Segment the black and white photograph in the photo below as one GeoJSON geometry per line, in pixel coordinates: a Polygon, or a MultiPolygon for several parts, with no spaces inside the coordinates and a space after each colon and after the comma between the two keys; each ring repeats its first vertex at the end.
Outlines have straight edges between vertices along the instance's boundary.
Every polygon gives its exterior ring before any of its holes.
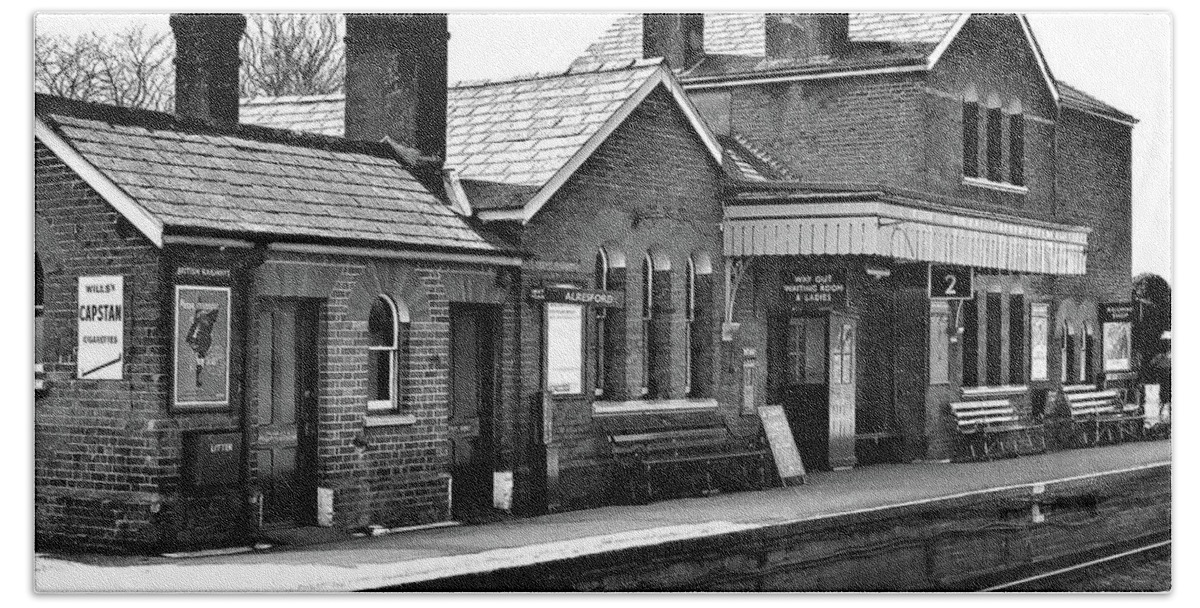
{"type": "Polygon", "coordinates": [[[34,594],[492,592],[595,594],[663,592],[1176,595],[1172,521],[1172,292],[1175,287],[1175,114],[1176,40],[1191,28],[1166,8],[963,12],[975,6],[837,12],[838,6],[702,4],[638,12],[540,7],[328,6],[50,9],[30,6],[33,138],[31,223],[22,224],[34,292],[31,512],[12,521],[30,537],[34,594]]]}

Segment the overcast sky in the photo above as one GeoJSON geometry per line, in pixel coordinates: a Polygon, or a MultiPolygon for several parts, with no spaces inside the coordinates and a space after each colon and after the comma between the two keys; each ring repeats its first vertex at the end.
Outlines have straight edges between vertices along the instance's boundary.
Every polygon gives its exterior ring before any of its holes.
{"type": "MultiPolygon", "coordinates": [[[[1172,141],[1172,22],[1167,13],[1032,13],[1028,16],[1055,77],[1084,90],[1141,120],[1134,130],[1133,200],[1134,204],[1134,273],[1151,271],[1172,279],[1172,198],[1171,183],[1172,141]]],[[[612,13],[563,13],[479,14],[462,13],[450,15],[450,80],[500,78],[524,73],[562,70],[620,15],[612,13]]],[[[110,13],[106,14],[40,14],[36,20],[36,31],[74,35],[90,31],[110,32],[139,24],[161,31],[169,31],[165,14],[110,13]]]]}

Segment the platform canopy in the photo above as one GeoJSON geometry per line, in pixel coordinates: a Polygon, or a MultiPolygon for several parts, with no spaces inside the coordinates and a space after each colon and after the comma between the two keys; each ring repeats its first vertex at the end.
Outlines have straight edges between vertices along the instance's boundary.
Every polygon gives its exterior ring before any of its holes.
{"type": "Polygon", "coordinates": [[[1066,275],[1085,274],[1088,229],[886,196],[882,193],[855,193],[851,195],[792,193],[784,196],[740,195],[735,203],[726,207],[723,225],[725,255],[731,257],[808,255],[876,255],[900,260],[945,263],[1023,273],[1066,275]]]}

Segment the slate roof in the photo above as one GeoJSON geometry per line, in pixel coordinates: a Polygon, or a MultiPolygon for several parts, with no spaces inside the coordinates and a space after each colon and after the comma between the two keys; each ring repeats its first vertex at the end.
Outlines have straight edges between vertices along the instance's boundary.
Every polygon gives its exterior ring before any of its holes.
{"type": "Polygon", "coordinates": [[[734,175],[742,180],[756,182],[769,181],[773,182],[794,181],[798,179],[789,168],[767,151],[765,147],[739,134],[735,133],[728,136],[718,136],[726,156],[734,171],[734,175]]]}
{"type": "MultiPolygon", "coordinates": [[[[891,43],[906,48],[912,47],[926,55],[948,34],[957,20],[961,17],[961,13],[849,13],[849,40],[860,42],[891,43]]],[[[761,13],[706,13],[705,18],[704,41],[706,55],[730,55],[761,58],[765,56],[765,15],[761,13]]],[[[642,48],[641,14],[629,14],[621,17],[573,63],[573,67],[582,68],[601,62],[629,60],[641,56],[642,48]]],[[[757,64],[744,62],[729,62],[729,67],[749,71],[757,64]]]]}
{"type": "Polygon", "coordinates": [[[417,248],[467,250],[480,253],[510,251],[506,245],[483,235],[418,182],[387,145],[246,126],[220,129],[198,122],[181,120],[169,114],[119,108],[40,95],[36,96],[35,115],[100,172],[172,232],[265,235],[285,240],[354,242],[417,248]]]}
{"type": "MultiPolygon", "coordinates": [[[[639,59],[599,65],[557,73],[529,75],[501,81],[466,81],[452,84],[448,93],[446,166],[457,171],[465,185],[470,180],[537,188],[546,183],[659,67],[661,59],[639,59]]],[[[274,127],[331,134],[342,133],[344,118],[344,95],[266,98],[242,103],[242,122],[274,127]]],[[[478,186],[466,189],[469,196],[476,189],[483,197],[471,205],[480,208],[511,208],[509,197],[522,190],[500,190],[478,186]]]]}
{"type": "Polygon", "coordinates": [[[1125,122],[1134,123],[1138,122],[1135,117],[1116,108],[1089,94],[1058,79],[1056,82],[1063,100],[1069,106],[1073,106],[1083,110],[1099,114],[1125,122]]]}
{"type": "Polygon", "coordinates": [[[603,66],[596,70],[541,76],[497,82],[459,83],[450,89],[447,123],[447,165],[456,169],[462,178],[526,186],[541,186],[551,179],[660,66],[661,60],[638,60],[603,66]]]}
{"type": "Polygon", "coordinates": [[[240,120],[244,123],[333,136],[344,136],[344,95],[337,93],[322,95],[269,97],[242,100],[240,110],[240,120]]]}

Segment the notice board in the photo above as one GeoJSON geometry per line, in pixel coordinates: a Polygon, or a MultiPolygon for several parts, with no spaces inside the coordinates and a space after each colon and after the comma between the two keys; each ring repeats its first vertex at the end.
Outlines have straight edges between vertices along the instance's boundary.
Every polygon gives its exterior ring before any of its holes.
{"type": "Polygon", "coordinates": [[[758,413],[771,449],[778,472],[785,485],[800,485],[806,482],[806,474],[803,463],[784,412],[782,405],[766,405],[758,408],[758,413]]]}

